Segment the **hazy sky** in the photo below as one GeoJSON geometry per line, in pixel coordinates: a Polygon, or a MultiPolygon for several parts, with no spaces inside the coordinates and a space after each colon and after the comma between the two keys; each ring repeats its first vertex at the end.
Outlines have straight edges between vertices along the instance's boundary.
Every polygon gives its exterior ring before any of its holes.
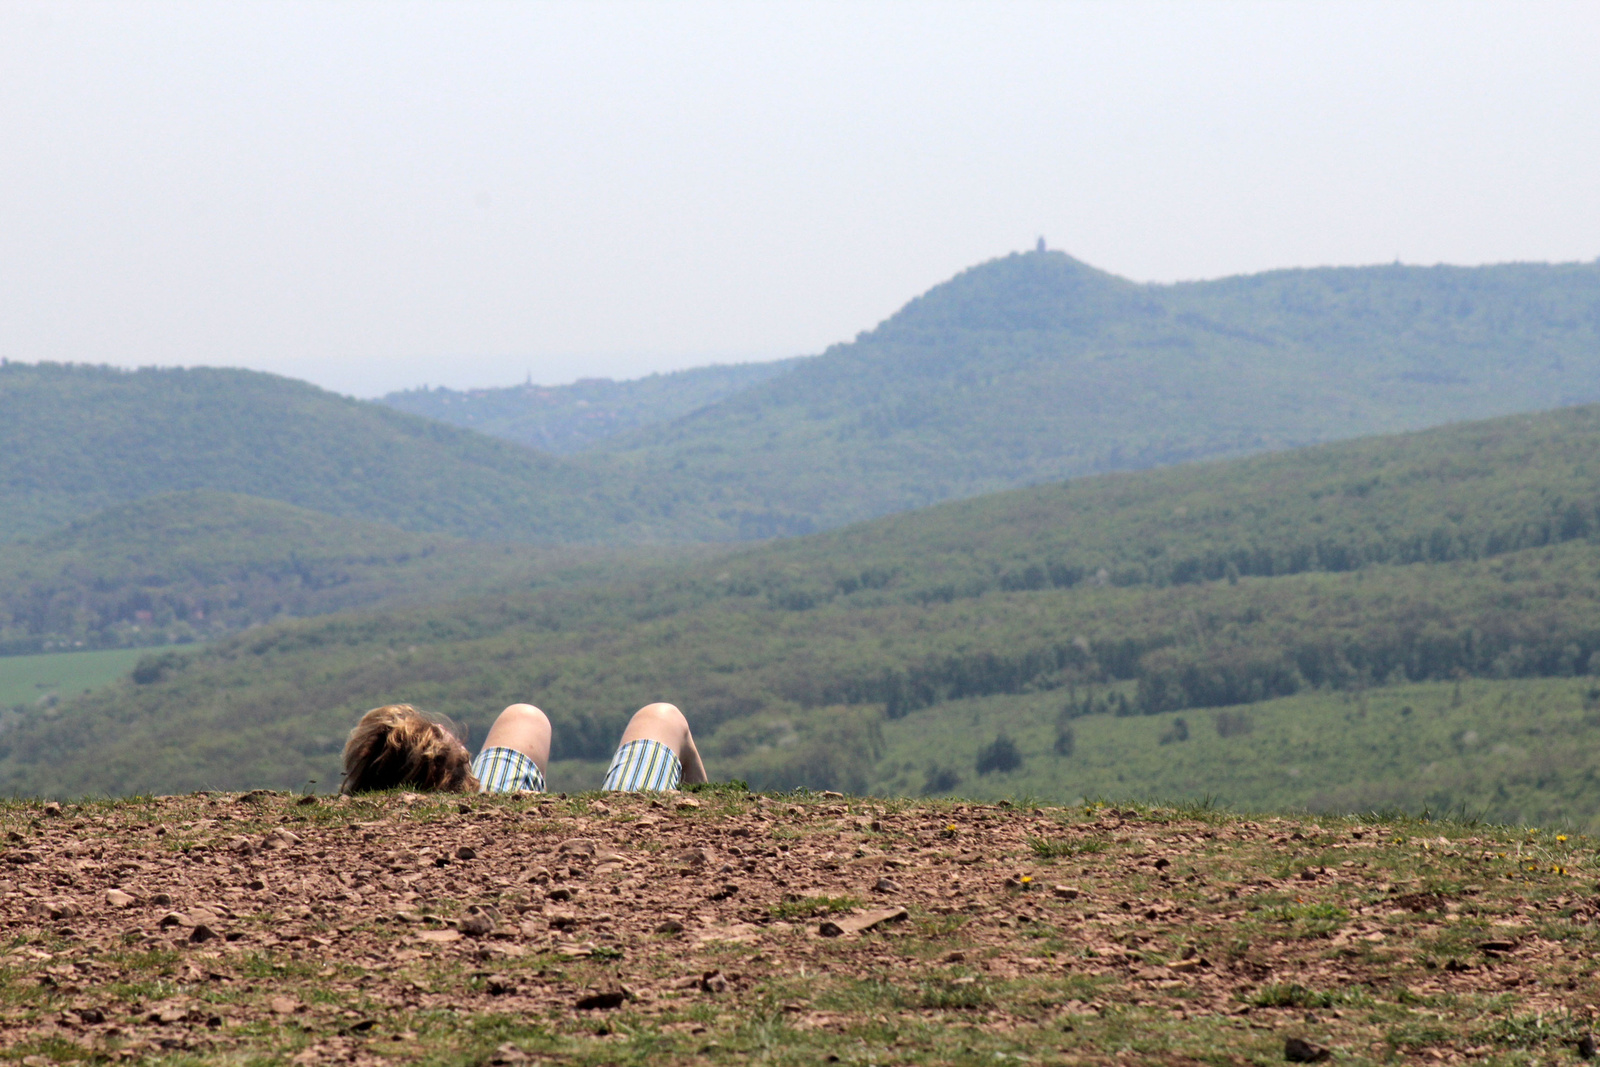
{"type": "Polygon", "coordinates": [[[878,322],[911,297],[965,267],[1045,238],[1089,263],[1138,280],[1178,280],[1301,265],[1595,259],[1600,245],[1600,3],[992,3],[308,3],[4,3],[0,3],[0,354],[14,359],[254,366],[363,396],[424,383],[459,386],[633,375],[703,363],[816,352],[878,322]]]}

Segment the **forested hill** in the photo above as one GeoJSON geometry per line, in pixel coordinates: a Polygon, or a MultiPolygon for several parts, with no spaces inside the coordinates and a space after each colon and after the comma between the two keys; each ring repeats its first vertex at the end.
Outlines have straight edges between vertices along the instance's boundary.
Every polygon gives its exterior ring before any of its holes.
{"type": "Polygon", "coordinates": [[[1117,474],[939,506],[601,587],[512,588],[447,604],[272,625],[149,664],[141,680],[61,704],[53,718],[27,714],[0,738],[0,791],[170,792],[203,786],[296,785],[309,777],[332,780],[342,739],[361,710],[388,701],[407,700],[480,726],[509,701],[535,699],[556,721],[556,758],[604,759],[631,708],[665,698],[687,709],[722,771],[774,786],[864,787],[881,752],[874,733],[885,719],[964,713],[957,702],[1000,695],[1039,695],[1047,730],[1058,715],[1158,714],[1255,702],[1317,689],[1357,693],[1388,684],[1579,675],[1600,665],[1600,405],[1168,470],[1117,474]]]}
{"type": "Polygon", "coordinates": [[[129,372],[105,367],[8,363],[0,366],[0,541],[41,533],[103,508],[166,492],[203,489],[245,494],[406,529],[508,541],[651,540],[665,499],[654,489],[451,426],[336,395],[300,382],[262,373],[228,369],[145,369],[129,372]]]}
{"type": "Polygon", "coordinates": [[[38,538],[0,543],[0,655],[45,651],[158,645],[218,638],[253,625],[380,604],[435,602],[506,587],[529,589],[570,582],[616,581],[624,573],[643,575],[669,559],[702,558],[716,550],[710,546],[638,547],[487,544],[325,514],[276,501],[208,490],[163,493],[102,511],[38,538]]]}
{"type": "Polygon", "coordinates": [[[799,361],[790,359],[761,363],[707,366],[624,381],[589,377],[570,384],[554,386],[528,384],[508,387],[459,390],[426,387],[392,393],[381,399],[389,407],[457,425],[558,455],[575,453],[624,432],[687,415],[750,386],[787,372],[799,361]]]}
{"type": "Polygon", "coordinates": [[[165,492],[207,489],[248,495],[411,530],[501,541],[623,544],[731,540],[802,534],[957,498],[1082,475],[1279,450],[1311,443],[1600,400],[1600,264],[1298,270],[1174,286],[1136,285],[1050,251],[997,258],[924,293],[875,329],[818,356],[761,366],[710,368],[628,382],[463,393],[414,392],[389,401],[466,424],[471,430],[265,374],[219,369],[121,371],[83,366],[0,364],[0,542],[43,532],[101,509],[165,492]],[[572,451],[561,457],[492,438],[489,433],[572,451]]]}
{"type": "Polygon", "coordinates": [[[598,444],[617,466],[647,479],[669,476],[702,486],[712,509],[734,506],[790,518],[788,529],[822,528],[982,492],[1105,471],[1144,468],[1600,400],[1600,264],[1298,270],[1172,286],[1138,286],[1054,252],[1015,254],[973,268],[919,297],[874,330],[700,411],[598,444]]]}

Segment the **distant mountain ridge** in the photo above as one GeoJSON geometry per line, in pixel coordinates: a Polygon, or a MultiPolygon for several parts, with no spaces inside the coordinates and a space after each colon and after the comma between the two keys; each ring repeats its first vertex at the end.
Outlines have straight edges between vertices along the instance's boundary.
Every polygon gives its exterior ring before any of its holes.
{"type": "Polygon", "coordinates": [[[1600,400],[1600,263],[1453,268],[1376,267],[1289,271],[1172,286],[1136,285],[1057,253],[1014,254],[974,267],[912,301],[874,330],[696,413],[604,442],[594,450],[637,476],[687,478],[711,486],[710,507],[733,501],[819,528],[1004,488],[1094,473],[1248,453],[1600,400]]]}
{"type": "Polygon", "coordinates": [[[500,542],[625,544],[754,539],[803,534],[962,497],[1085,475],[1233,456],[1600,400],[1600,263],[1294,270],[1176,285],[1138,285],[1056,252],[1027,252],[981,263],[917,297],[874,329],[812,358],[554,388],[406,393],[389,400],[514,440],[550,439],[563,457],[270,375],[222,369],[116,371],[102,366],[0,365],[0,541],[39,534],[94,512],[161,493],[203,490],[238,493],[415,531],[500,542]]]}
{"type": "Polygon", "coordinates": [[[799,361],[794,358],[761,363],[714,365],[620,381],[603,378],[588,378],[560,386],[528,384],[507,387],[459,390],[437,387],[392,392],[380,400],[389,407],[467,428],[561,456],[579,452],[609,438],[641,426],[681,417],[759,382],[787,372],[799,361]]]}

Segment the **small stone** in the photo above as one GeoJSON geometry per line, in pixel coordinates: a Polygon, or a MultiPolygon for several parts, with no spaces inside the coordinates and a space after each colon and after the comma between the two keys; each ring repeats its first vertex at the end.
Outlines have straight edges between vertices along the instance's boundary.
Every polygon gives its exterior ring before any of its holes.
{"type": "Polygon", "coordinates": [[[726,992],[728,984],[727,980],[717,969],[704,974],[699,980],[698,985],[703,992],[718,994],[726,992]]]}
{"type": "Polygon", "coordinates": [[[105,903],[109,906],[119,908],[129,907],[137,903],[137,898],[119,889],[110,889],[105,894],[105,903]]]}
{"type": "Polygon", "coordinates": [[[702,806],[698,800],[692,797],[681,797],[676,800],[674,805],[677,811],[685,811],[698,809],[702,806]]]}
{"type": "Polygon", "coordinates": [[[603,802],[596,802],[590,805],[590,810],[592,814],[604,816],[612,813],[612,808],[603,802]]]}
{"type": "Polygon", "coordinates": [[[1057,884],[1053,888],[1052,892],[1057,898],[1065,900],[1076,900],[1080,895],[1080,891],[1075,887],[1061,884],[1057,884]]]}
{"type": "Polygon", "coordinates": [[[654,932],[659,935],[676,935],[682,933],[684,929],[683,924],[676,920],[666,920],[655,927],[654,932]]]}
{"type": "Polygon", "coordinates": [[[465,861],[475,859],[477,855],[476,851],[469,846],[461,846],[456,850],[455,855],[457,859],[465,861]]]}
{"type": "Polygon", "coordinates": [[[545,894],[547,899],[554,901],[568,901],[572,899],[573,893],[569,887],[558,885],[550,888],[545,894]]]}
{"type": "Polygon", "coordinates": [[[697,868],[705,866],[709,861],[709,856],[703,848],[690,848],[675,853],[672,858],[672,863],[681,868],[697,868]]]}
{"type": "Polygon", "coordinates": [[[255,846],[248,836],[239,835],[230,839],[228,847],[230,851],[241,854],[249,854],[254,852],[255,846]]]}
{"type": "Polygon", "coordinates": [[[300,842],[300,838],[291,832],[280,828],[276,828],[263,837],[261,849],[271,851],[287,849],[292,847],[300,842]]]}
{"type": "Polygon", "coordinates": [[[466,936],[479,937],[486,936],[495,929],[499,918],[498,910],[475,905],[468,907],[468,913],[456,922],[457,929],[466,936]]]}
{"type": "Polygon", "coordinates": [[[1286,1039],[1284,1057],[1287,1062],[1304,1063],[1321,1062],[1330,1058],[1332,1052],[1327,1048],[1310,1042],[1298,1037],[1291,1036],[1286,1039]]]}
{"type": "Polygon", "coordinates": [[[211,927],[204,924],[198,924],[192,930],[189,937],[189,941],[193,943],[202,943],[214,939],[219,936],[211,927]]]}
{"type": "Polygon", "coordinates": [[[1586,1033],[1579,1040],[1576,1047],[1578,1055],[1585,1059],[1593,1059],[1597,1052],[1597,1044],[1593,1033],[1586,1033]]]}
{"type": "Polygon", "coordinates": [[[162,928],[169,928],[177,926],[186,926],[190,924],[188,917],[180,912],[169,912],[162,917],[159,921],[158,926],[162,928]]]}
{"type": "Polygon", "coordinates": [[[909,917],[907,909],[903,907],[895,907],[868,911],[842,917],[836,920],[826,920],[819,925],[818,934],[824,937],[839,937],[848,934],[860,934],[871,930],[885,923],[905,921],[909,917]]]}
{"type": "Polygon", "coordinates": [[[461,940],[463,935],[457,930],[451,929],[421,931],[416,935],[419,941],[431,943],[449,943],[461,940]]]}
{"type": "Polygon", "coordinates": [[[149,898],[149,902],[153,905],[158,906],[170,906],[173,902],[171,895],[164,892],[159,892],[154,894],[149,898]]]}
{"type": "Polygon", "coordinates": [[[282,1015],[288,1015],[296,1013],[300,1008],[300,1002],[293,998],[285,996],[273,997],[269,1002],[269,1008],[272,1013],[282,1015]]]}
{"type": "Polygon", "coordinates": [[[43,807],[43,815],[51,817],[58,817],[62,815],[62,808],[60,804],[56,802],[48,802],[43,807]]]}
{"type": "Polygon", "coordinates": [[[247,882],[245,887],[252,891],[259,892],[267,889],[267,884],[262,878],[256,877],[247,882]]]}
{"type": "Polygon", "coordinates": [[[880,877],[874,885],[874,891],[885,893],[897,893],[901,892],[901,887],[897,882],[890,878],[886,877],[880,877]]]}
{"type": "Polygon", "coordinates": [[[516,992],[516,985],[512,979],[505,975],[496,974],[488,977],[485,981],[485,990],[489,995],[496,996],[511,994],[516,992]]]}
{"type": "Polygon", "coordinates": [[[487,1062],[492,1067],[515,1067],[529,1062],[529,1056],[515,1045],[510,1043],[499,1045],[487,1062]]]}
{"type": "Polygon", "coordinates": [[[595,842],[589,839],[578,838],[564,841],[558,845],[557,854],[561,856],[574,856],[584,858],[590,858],[594,856],[597,850],[595,842]]]}

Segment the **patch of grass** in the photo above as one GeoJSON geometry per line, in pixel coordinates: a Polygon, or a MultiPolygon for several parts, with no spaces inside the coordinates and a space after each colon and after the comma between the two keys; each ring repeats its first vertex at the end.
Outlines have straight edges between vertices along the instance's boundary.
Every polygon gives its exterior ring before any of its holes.
{"type": "Polygon", "coordinates": [[[784,921],[817,917],[848,912],[862,905],[863,901],[859,897],[849,896],[831,896],[821,895],[782,901],[769,909],[769,913],[774,920],[784,921]]]}
{"type": "Polygon", "coordinates": [[[1079,855],[1096,854],[1106,850],[1107,843],[1100,840],[1071,841],[1030,836],[1025,840],[1032,854],[1041,860],[1054,860],[1079,855]]]}
{"type": "Polygon", "coordinates": [[[1474,1032],[1471,1036],[1472,1042],[1508,1048],[1548,1048],[1553,1045],[1572,1044],[1590,1030],[1590,1023],[1565,1012],[1560,1013],[1510,1015],[1495,1020],[1488,1026],[1474,1032]]]}
{"type": "Polygon", "coordinates": [[[1286,904],[1266,911],[1266,917],[1272,921],[1292,924],[1297,936],[1308,937],[1326,936],[1339,929],[1351,916],[1346,908],[1327,902],[1286,904]]]}
{"type": "Polygon", "coordinates": [[[1372,1002],[1371,993],[1363,987],[1349,987],[1337,990],[1315,990],[1296,983],[1275,983],[1264,986],[1248,998],[1248,1003],[1255,1007],[1322,1009],[1352,1005],[1366,1005],[1372,1002]]]}
{"type": "Polygon", "coordinates": [[[924,1010],[966,1011],[985,1009],[993,1006],[996,1002],[995,993],[990,984],[981,979],[967,976],[951,979],[937,978],[920,981],[916,986],[915,1005],[924,1010]]]}

